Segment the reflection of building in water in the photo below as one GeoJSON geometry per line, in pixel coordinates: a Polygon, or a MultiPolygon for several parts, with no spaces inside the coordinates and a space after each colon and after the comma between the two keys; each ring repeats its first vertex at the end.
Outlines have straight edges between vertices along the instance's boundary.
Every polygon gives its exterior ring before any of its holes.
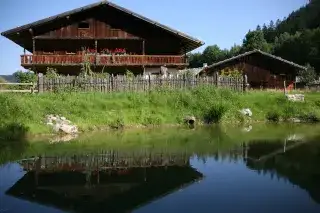
{"type": "Polygon", "coordinates": [[[83,156],[77,155],[69,157],[47,157],[43,156],[38,158],[21,161],[22,166],[27,172],[14,186],[7,191],[7,194],[20,198],[36,202],[45,205],[50,205],[60,209],[78,212],[123,212],[132,210],[139,206],[183,187],[201,178],[202,174],[198,172],[189,165],[189,157],[185,154],[174,155],[141,153],[126,153],[109,151],[95,155],[87,155],[83,156]]]}
{"type": "Polygon", "coordinates": [[[306,190],[309,194],[316,202],[320,203],[320,168],[318,164],[320,161],[320,144],[318,139],[317,142],[310,142],[306,143],[305,141],[287,142],[279,141],[269,142],[271,141],[249,143],[247,147],[247,153],[248,157],[246,163],[248,168],[258,171],[259,175],[261,173],[271,175],[271,178],[275,177],[287,179],[293,184],[298,186],[302,189],[306,190]]]}
{"type": "Polygon", "coordinates": [[[297,147],[304,143],[303,141],[285,140],[276,140],[274,141],[252,141],[249,143],[244,145],[244,151],[245,151],[244,155],[246,159],[254,160],[255,161],[259,161],[273,156],[279,154],[284,153],[287,151],[297,147]]]}

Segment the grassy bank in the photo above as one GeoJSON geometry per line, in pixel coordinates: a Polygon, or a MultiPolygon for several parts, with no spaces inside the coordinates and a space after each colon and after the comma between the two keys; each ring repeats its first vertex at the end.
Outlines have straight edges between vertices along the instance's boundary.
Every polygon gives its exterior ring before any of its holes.
{"type": "MultiPolygon", "coordinates": [[[[5,127],[11,124],[21,124],[28,132],[35,133],[50,133],[50,129],[44,123],[45,116],[49,114],[58,114],[66,117],[79,126],[80,130],[86,131],[94,129],[98,127],[115,127],[145,125],[180,124],[183,122],[183,118],[188,115],[194,115],[199,121],[229,123],[233,123],[246,122],[246,118],[237,111],[243,108],[250,108],[253,113],[251,122],[258,121],[286,119],[293,117],[311,117],[315,120],[320,117],[320,94],[312,93],[307,93],[305,103],[294,103],[287,101],[282,93],[260,92],[249,92],[245,94],[237,93],[227,90],[204,87],[195,89],[186,91],[170,91],[164,90],[147,93],[114,93],[110,94],[88,93],[25,94],[0,94],[0,119],[3,131],[6,131],[5,127]]],[[[10,131],[14,131],[14,125],[10,127],[10,131]]]]}

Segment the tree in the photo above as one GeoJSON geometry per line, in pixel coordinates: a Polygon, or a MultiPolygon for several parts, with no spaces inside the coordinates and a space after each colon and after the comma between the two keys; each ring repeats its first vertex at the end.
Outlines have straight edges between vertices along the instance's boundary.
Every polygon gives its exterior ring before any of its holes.
{"type": "Polygon", "coordinates": [[[273,20],[271,20],[268,27],[270,30],[274,30],[275,28],[275,26],[273,20]]]}
{"type": "Polygon", "coordinates": [[[281,20],[279,19],[276,20],[275,28],[277,29],[280,24],[281,24],[281,20]]]}
{"type": "Polygon", "coordinates": [[[230,49],[228,52],[228,58],[233,57],[240,54],[241,48],[241,46],[239,45],[234,44],[230,49]]]}
{"type": "Polygon", "coordinates": [[[256,28],[256,31],[258,31],[262,30],[260,25],[259,24],[256,28]]]}
{"type": "Polygon", "coordinates": [[[218,45],[211,45],[213,46],[208,46],[203,52],[202,57],[204,61],[204,63],[208,63],[209,65],[222,60],[226,58],[226,53],[225,49],[224,51],[219,48],[218,45]]]}
{"type": "Polygon", "coordinates": [[[35,73],[31,71],[27,70],[29,71],[22,71],[20,70],[18,71],[13,74],[15,78],[16,78],[19,83],[32,83],[37,81],[37,77],[35,73]]]}
{"type": "Polygon", "coordinates": [[[267,42],[264,37],[264,35],[262,31],[249,31],[246,35],[244,40],[243,41],[243,51],[245,52],[250,51],[256,49],[267,52],[270,52],[271,48],[271,47],[267,42]]]}
{"type": "Polygon", "coordinates": [[[308,64],[306,65],[307,69],[306,70],[302,70],[298,72],[298,76],[300,77],[300,81],[305,84],[307,85],[315,81],[317,77],[317,75],[313,67],[312,67],[308,64]]]}
{"type": "Polygon", "coordinates": [[[203,65],[203,58],[201,53],[199,52],[195,53],[191,53],[187,55],[189,63],[189,67],[191,68],[195,68],[202,67],[203,65]]]}
{"type": "Polygon", "coordinates": [[[268,29],[266,25],[267,24],[263,24],[262,30],[265,36],[266,32],[267,34],[268,29]]]}

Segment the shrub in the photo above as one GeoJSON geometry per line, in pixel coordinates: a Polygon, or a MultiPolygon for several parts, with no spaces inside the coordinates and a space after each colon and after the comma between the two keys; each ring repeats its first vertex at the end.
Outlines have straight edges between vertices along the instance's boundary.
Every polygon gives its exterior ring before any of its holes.
{"type": "Polygon", "coordinates": [[[266,118],[268,121],[277,122],[280,120],[280,114],[276,111],[269,111],[266,116],[266,118]]]}
{"type": "Polygon", "coordinates": [[[19,83],[32,83],[37,81],[37,77],[35,73],[31,71],[27,70],[29,71],[18,71],[13,74],[16,79],[17,79],[19,83]]]}
{"type": "Polygon", "coordinates": [[[58,74],[56,69],[54,68],[47,67],[47,70],[45,76],[50,79],[54,79],[60,76],[58,75],[60,74],[58,74]]]}
{"type": "Polygon", "coordinates": [[[204,114],[204,119],[205,123],[211,124],[212,123],[219,123],[221,120],[223,116],[227,111],[227,106],[221,103],[217,103],[210,107],[204,114]]]}
{"type": "Polygon", "coordinates": [[[314,113],[307,113],[299,115],[299,119],[306,122],[320,122],[320,118],[314,113]]]}

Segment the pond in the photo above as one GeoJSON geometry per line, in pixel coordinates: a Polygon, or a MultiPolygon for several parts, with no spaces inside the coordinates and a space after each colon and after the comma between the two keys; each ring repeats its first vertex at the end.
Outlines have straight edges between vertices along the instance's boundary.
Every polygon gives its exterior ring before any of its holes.
{"type": "Polygon", "coordinates": [[[1,142],[0,159],[0,212],[12,213],[29,212],[35,213],[40,212],[52,213],[73,212],[79,213],[92,212],[175,212],[266,212],[279,213],[288,212],[293,213],[297,212],[320,213],[320,126],[304,125],[265,125],[242,127],[215,126],[192,129],[184,128],[169,128],[90,133],[74,138],[67,142],[60,142],[55,138],[44,139],[40,138],[1,142]]]}

